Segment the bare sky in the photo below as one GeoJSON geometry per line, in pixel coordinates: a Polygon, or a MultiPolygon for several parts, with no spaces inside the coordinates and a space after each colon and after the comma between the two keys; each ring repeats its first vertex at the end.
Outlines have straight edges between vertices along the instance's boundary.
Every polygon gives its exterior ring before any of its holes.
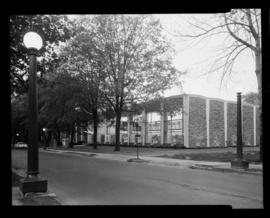
{"type": "MultiPolygon", "coordinates": [[[[208,75],[203,75],[209,68],[209,63],[207,58],[215,55],[217,49],[221,46],[224,41],[224,37],[216,38],[206,42],[202,41],[201,43],[194,46],[189,46],[190,42],[183,38],[177,37],[167,34],[167,35],[172,41],[177,53],[174,62],[177,69],[188,72],[186,76],[183,78],[184,82],[182,91],[176,88],[165,92],[165,96],[175,95],[183,92],[202,95],[206,96],[231,100],[236,100],[236,90],[240,85],[243,94],[250,92],[258,92],[254,61],[251,55],[247,52],[242,55],[236,63],[235,66],[233,75],[229,78],[220,86],[220,81],[221,75],[219,71],[208,75]]],[[[177,28],[183,28],[183,31],[191,31],[184,20],[181,20],[181,16],[178,14],[164,14],[160,15],[156,15],[160,20],[165,29],[170,30],[177,30],[177,28]]],[[[199,18],[199,19],[210,15],[194,15],[199,18]]],[[[185,15],[184,18],[188,20],[190,15],[185,15]]]]}

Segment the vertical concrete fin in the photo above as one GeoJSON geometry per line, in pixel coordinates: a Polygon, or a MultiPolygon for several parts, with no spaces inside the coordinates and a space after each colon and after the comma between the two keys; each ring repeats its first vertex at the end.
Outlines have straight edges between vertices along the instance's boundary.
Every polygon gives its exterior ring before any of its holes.
{"type": "Polygon", "coordinates": [[[206,98],[206,123],[207,139],[207,147],[210,147],[210,138],[209,127],[210,115],[209,110],[210,112],[210,99],[208,98],[206,98]]]}
{"type": "Polygon", "coordinates": [[[165,115],[164,102],[161,102],[160,107],[160,113],[161,111],[160,116],[160,136],[161,144],[164,144],[165,143],[164,130],[165,124],[164,126],[165,122],[165,115]]]}
{"type": "Polygon", "coordinates": [[[130,144],[131,140],[132,133],[131,126],[132,119],[131,115],[128,115],[127,122],[128,137],[128,146],[130,144]]]}
{"type": "Polygon", "coordinates": [[[146,132],[147,134],[146,125],[146,120],[147,122],[146,117],[147,119],[146,109],[144,109],[142,113],[142,135],[141,133],[142,137],[142,145],[145,145],[146,143],[146,136],[147,138],[146,132]]]}
{"type": "Polygon", "coordinates": [[[224,133],[225,147],[227,146],[227,142],[226,144],[228,138],[227,131],[227,101],[224,101],[224,133]]]}
{"type": "Polygon", "coordinates": [[[184,134],[184,145],[185,147],[189,147],[189,96],[187,95],[183,95],[183,110],[184,126],[184,130],[183,128],[184,134]]]}

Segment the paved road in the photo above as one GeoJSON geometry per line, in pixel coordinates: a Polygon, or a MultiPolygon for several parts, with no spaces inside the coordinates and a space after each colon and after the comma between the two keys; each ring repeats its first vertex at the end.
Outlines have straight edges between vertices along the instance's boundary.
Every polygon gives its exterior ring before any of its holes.
{"type": "MultiPolygon", "coordinates": [[[[197,205],[210,205],[222,204],[231,205],[235,208],[262,208],[262,177],[257,175],[240,175],[232,173],[225,173],[202,170],[197,170],[156,166],[139,163],[128,163],[117,161],[97,159],[89,157],[77,156],[70,154],[57,154],[40,152],[40,169],[41,175],[48,179],[50,191],[55,193],[64,204],[83,205],[124,205],[137,204],[142,205],[146,204],[151,205],[156,204],[197,205]]],[[[26,168],[26,151],[18,150],[12,151],[12,163],[14,166],[26,168]]]]}

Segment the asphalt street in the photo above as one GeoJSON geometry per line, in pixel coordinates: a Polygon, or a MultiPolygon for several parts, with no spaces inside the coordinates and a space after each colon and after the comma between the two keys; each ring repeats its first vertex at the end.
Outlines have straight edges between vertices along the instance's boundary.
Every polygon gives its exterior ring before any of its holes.
{"type": "MultiPolygon", "coordinates": [[[[48,180],[49,186],[49,191],[55,193],[60,201],[65,205],[161,205],[230,205],[234,208],[263,208],[262,193],[262,175],[249,175],[230,173],[226,173],[204,170],[180,168],[150,165],[146,163],[133,163],[101,159],[97,159],[92,157],[80,156],[69,154],[62,154],[39,152],[40,166],[40,174],[48,180]]],[[[26,150],[12,150],[12,165],[16,167],[26,168],[27,155],[26,150]]]]}

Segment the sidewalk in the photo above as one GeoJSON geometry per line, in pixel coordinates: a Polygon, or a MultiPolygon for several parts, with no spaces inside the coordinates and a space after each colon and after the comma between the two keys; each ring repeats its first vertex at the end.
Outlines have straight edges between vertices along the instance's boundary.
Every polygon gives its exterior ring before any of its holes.
{"type": "MultiPolygon", "coordinates": [[[[187,160],[168,158],[148,156],[143,155],[139,155],[140,159],[147,161],[148,164],[161,166],[178,167],[195,169],[214,170],[224,172],[232,172],[249,174],[262,175],[262,164],[249,164],[249,169],[246,170],[242,169],[232,169],[230,163],[231,162],[217,162],[203,161],[191,160],[187,160]]],[[[81,151],[59,150],[49,148],[45,150],[39,150],[45,152],[50,152],[64,154],[70,155],[68,154],[84,156],[95,158],[113,160],[127,162],[137,162],[128,160],[135,160],[134,155],[122,154],[97,153],[91,152],[81,151]]]]}
{"type": "MultiPolygon", "coordinates": [[[[12,206],[30,206],[49,205],[61,205],[61,204],[54,193],[48,193],[50,192],[42,193],[28,193],[23,196],[19,188],[19,186],[13,186],[12,189],[12,206]]],[[[20,169],[16,169],[12,168],[12,173],[14,173],[20,177],[23,178],[26,176],[24,170],[20,169]]]]}

